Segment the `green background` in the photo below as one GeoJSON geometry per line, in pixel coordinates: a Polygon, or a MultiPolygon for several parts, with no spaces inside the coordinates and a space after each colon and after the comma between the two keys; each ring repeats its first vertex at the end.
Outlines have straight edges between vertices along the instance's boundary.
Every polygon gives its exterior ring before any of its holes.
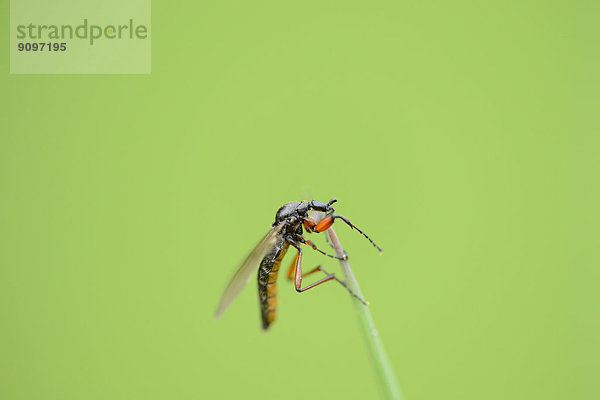
{"type": "MultiPolygon", "coordinates": [[[[360,235],[341,225],[337,229],[380,331],[407,399],[595,399],[600,396],[599,299],[599,90],[600,6],[597,1],[443,2],[152,2],[152,75],[10,76],[7,28],[1,31],[0,91],[0,399],[196,399],[229,398],[291,399],[374,398],[378,390],[347,293],[332,283],[299,295],[281,278],[279,318],[270,332],[261,333],[254,279],[218,323],[211,318],[221,292],[234,270],[268,228],[279,205],[298,198],[339,199],[337,209],[370,234],[386,251],[382,257],[360,235]]],[[[333,261],[307,251],[305,269],[320,262],[339,272],[333,261]]],[[[8,1],[1,2],[0,12],[8,23],[8,1]]],[[[312,238],[324,248],[323,237],[312,238]]]]}

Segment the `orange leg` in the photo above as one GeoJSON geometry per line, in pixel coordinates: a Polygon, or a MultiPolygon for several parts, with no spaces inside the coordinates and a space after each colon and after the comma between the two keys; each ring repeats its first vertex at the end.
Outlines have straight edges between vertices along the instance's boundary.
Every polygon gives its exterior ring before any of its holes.
{"type": "Polygon", "coordinates": [[[296,291],[300,293],[317,286],[328,281],[334,280],[341,284],[349,293],[355,297],[360,301],[366,306],[368,303],[349,288],[346,283],[337,278],[333,273],[329,273],[323,269],[320,265],[315,268],[304,275],[306,276],[315,272],[320,271],[324,272],[327,276],[303,288],[301,285],[303,276],[301,268],[302,253],[302,249],[298,247],[298,253],[295,259],[295,274],[294,283],[296,291]]]}
{"type": "MultiPolygon", "coordinates": [[[[288,271],[288,278],[290,281],[294,279],[294,277],[297,261],[298,263],[299,254],[301,253],[297,253],[297,254],[290,265],[288,271]]],[[[322,271],[323,270],[320,265],[314,269],[308,272],[303,274],[302,276],[305,277],[321,270],[322,271]]]]}
{"type": "Polygon", "coordinates": [[[288,278],[290,281],[294,278],[294,274],[295,268],[299,258],[300,253],[298,252],[295,257],[290,264],[290,265],[288,269],[288,278]]]}

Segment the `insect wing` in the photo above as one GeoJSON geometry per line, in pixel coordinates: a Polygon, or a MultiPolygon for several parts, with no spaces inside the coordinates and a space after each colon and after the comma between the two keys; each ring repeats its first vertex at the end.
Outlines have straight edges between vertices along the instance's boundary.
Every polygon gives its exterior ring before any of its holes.
{"type": "Polygon", "coordinates": [[[221,298],[215,313],[215,319],[218,319],[225,311],[241,291],[248,281],[252,273],[258,268],[259,264],[266,254],[272,247],[275,243],[277,234],[282,230],[282,224],[271,229],[256,246],[251,252],[239,268],[227,286],[221,298]]]}

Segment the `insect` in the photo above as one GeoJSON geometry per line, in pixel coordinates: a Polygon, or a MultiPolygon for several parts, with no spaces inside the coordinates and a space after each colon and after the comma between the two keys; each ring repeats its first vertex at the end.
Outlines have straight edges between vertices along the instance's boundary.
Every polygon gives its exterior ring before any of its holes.
{"type": "Polygon", "coordinates": [[[277,212],[271,229],[255,247],[239,268],[224,291],[215,313],[215,320],[222,315],[246,284],[253,271],[258,267],[258,289],[263,330],[268,329],[275,319],[278,305],[277,290],[277,279],[281,263],[290,246],[294,247],[298,251],[288,270],[288,279],[293,280],[296,291],[300,293],[326,282],[333,280],[337,281],[364,304],[367,303],[352,291],[346,284],[332,273],[328,273],[320,265],[303,275],[301,267],[303,251],[301,245],[306,245],[326,256],[342,260],[347,259],[347,255],[340,257],[328,254],[321,250],[312,241],[304,239],[303,228],[309,233],[320,233],[328,230],[337,218],[341,220],[364,236],[382,253],[382,249],[367,235],[353,224],[344,216],[335,214],[335,210],[332,206],[337,200],[333,197],[328,203],[314,200],[308,201],[295,201],[284,204],[277,212]],[[302,277],[321,271],[325,273],[325,277],[302,288],[302,277]],[[309,216],[309,212],[314,210],[325,213],[324,218],[317,222],[309,216]]]}

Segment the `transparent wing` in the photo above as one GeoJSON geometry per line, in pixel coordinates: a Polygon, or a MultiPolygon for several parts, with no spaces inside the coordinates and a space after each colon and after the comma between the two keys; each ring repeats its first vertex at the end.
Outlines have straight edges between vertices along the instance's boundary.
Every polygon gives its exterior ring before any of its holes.
{"type": "Polygon", "coordinates": [[[239,268],[227,286],[222,295],[214,316],[216,320],[221,316],[241,291],[248,281],[250,276],[258,267],[261,261],[269,250],[272,248],[276,241],[277,234],[281,231],[283,224],[280,224],[269,231],[251,252],[239,268]]]}

